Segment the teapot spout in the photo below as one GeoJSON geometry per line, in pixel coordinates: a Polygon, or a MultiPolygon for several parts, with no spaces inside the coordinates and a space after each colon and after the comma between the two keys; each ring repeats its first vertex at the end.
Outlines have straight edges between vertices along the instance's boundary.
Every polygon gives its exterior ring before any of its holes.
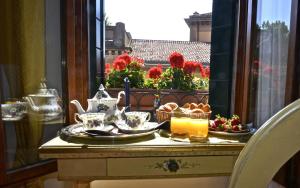
{"type": "Polygon", "coordinates": [[[85,111],[82,107],[80,103],[76,100],[73,100],[69,102],[73,104],[76,106],[76,107],[79,114],[81,114],[85,113],[85,111]]]}

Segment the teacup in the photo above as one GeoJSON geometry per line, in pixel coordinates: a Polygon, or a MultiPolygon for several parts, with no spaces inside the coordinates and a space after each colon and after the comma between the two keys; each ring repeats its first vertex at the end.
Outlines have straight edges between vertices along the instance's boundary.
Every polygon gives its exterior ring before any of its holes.
{"type": "Polygon", "coordinates": [[[74,116],[75,121],[78,123],[82,123],[84,129],[96,129],[103,128],[104,126],[103,121],[104,123],[104,119],[105,113],[89,113],[81,114],[75,113],[74,116]]]}
{"type": "Polygon", "coordinates": [[[125,112],[126,118],[127,119],[126,122],[130,127],[135,128],[139,126],[144,124],[144,123],[149,121],[151,118],[151,113],[149,112],[133,111],[131,112],[125,112]]]}
{"type": "Polygon", "coordinates": [[[17,120],[22,118],[27,111],[27,104],[26,102],[16,101],[17,102],[12,102],[5,104],[1,104],[2,119],[5,120],[17,120]]]}

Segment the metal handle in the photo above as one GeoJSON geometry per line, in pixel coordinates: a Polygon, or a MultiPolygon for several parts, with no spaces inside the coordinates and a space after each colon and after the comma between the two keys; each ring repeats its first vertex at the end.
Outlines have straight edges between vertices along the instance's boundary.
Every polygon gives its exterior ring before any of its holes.
{"type": "Polygon", "coordinates": [[[180,167],[177,161],[173,159],[169,159],[169,160],[164,162],[164,166],[171,172],[176,172],[178,171],[180,167]]]}

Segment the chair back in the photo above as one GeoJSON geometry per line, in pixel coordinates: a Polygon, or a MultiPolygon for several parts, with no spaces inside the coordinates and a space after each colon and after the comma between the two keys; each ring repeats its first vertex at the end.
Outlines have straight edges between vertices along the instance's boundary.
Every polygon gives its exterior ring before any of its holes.
{"type": "Polygon", "coordinates": [[[300,150],[300,98],[278,112],[262,125],[250,139],[241,152],[234,166],[232,175],[230,179],[229,188],[266,188],[275,174],[285,162],[289,160],[294,154],[300,150]]]}

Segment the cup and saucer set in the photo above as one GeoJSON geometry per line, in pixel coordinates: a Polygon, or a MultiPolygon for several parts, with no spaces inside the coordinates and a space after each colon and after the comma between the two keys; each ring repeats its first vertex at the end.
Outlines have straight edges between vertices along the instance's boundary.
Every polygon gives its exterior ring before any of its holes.
{"type": "MultiPolygon", "coordinates": [[[[77,100],[70,101],[76,106],[78,113],[74,113],[74,118],[77,124],[77,128],[76,132],[82,132],[90,136],[116,136],[129,135],[150,133],[154,131],[162,124],[155,122],[150,122],[151,117],[151,113],[147,112],[139,111],[135,111],[125,112],[126,108],[124,106],[120,111],[117,105],[120,101],[121,95],[125,95],[125,91],[120,91],[117,98],[113,98],[105,91],[103,86],[101,84],[99,90],[93,98],[87,99],[88,103],[88,107],[85,111],[77,100]]],[[[75,131],[74,129],[71,130],[75,131]]]]}

